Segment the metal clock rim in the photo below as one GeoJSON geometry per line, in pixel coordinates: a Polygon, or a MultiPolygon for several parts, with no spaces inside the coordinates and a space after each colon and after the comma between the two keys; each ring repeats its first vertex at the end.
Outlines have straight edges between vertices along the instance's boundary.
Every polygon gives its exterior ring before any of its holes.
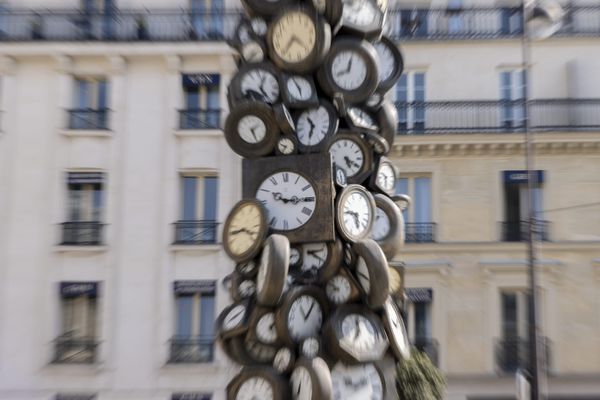
{"type": "Polygon", "coordinates": [[[329,142],[327,145],[327,149],[329,152],[334,143],[342,139],[346,139],[355,142],[361,149],[363,153],[363,164],[358,172],[352,176],[346,176],[347,184],[346,188],[352,184],[361,184],[372,172],[372,152],[368,145],[361,136],[346,130],[339,130],[336,134],[331,137],[329,142]]]}
{"type": "Polygon", "coordinates": [[[371,193],[367,189],[360,185],[356,184],[351,184],[346,186],[339,195],[336,201],[336,225],[338,229],[338,234],[348,242],[355,243],[367,237],[371,231],[376,209],[375,205],[375,201],[371,193]],[[343,223],[343,204],[346,198],[353,192],[361,192],[367,200],[371,217],[363,234],[359,236],[351,235],[346,229],[343,223]]]}
{"type": "Polygon", "coordinates": [[[258,200],[251,198],[247,198],[239,201],[233,206],[225,222],[223,229],[223,248],[228,256],[237,263],[241,263],[248,262],[256,256],[261,251],[262,243],[266,236],[268,231],[267,220],[267,215],[266,211],[262,205],[258,200]],[[235,255],[231,250],[227,244],[228,242],[226,235],[228,236],[228,231],[234,215],[238,210],[248,204],[256,206],[260,214],[260,228],[254,245],[244,253],[235,255]]]}

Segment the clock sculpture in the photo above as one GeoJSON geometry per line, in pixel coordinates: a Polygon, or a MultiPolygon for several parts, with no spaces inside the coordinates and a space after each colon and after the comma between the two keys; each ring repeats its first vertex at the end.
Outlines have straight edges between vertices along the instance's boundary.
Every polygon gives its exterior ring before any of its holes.
{"type": "Polygon", "coordinates": [[[396,108],[385,95],[399,79],[404,64],[399,48],[385,35],[387,0],[241,0],[248,15],[239,21],[230,43],[237,51],[238,70],[228,89],[229,114],[225,124],[225,137],[232,150],[243,158],[243,199],[233,207],[224,225],[223,248],[237,266],[228,280],[233,301],[217,318],[218,337],[224,353],[243,368],[227,387],[227,400],[331,400],[385,400],[398,398],[395,387],[395,367],[397,359],[409,357],[410,349],[401,312],[404,302],[404,269],[397,264],[387,265],[404,243],[404,224],[402,210],[411,200],[405,195],[395,195],[396,167],[386,156],[393,144],[397,122],[396,108]]]}

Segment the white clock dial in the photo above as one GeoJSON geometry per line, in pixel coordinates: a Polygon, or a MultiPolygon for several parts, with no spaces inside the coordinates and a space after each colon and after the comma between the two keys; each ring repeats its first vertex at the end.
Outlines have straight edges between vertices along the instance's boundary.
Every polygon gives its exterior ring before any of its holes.
{"type": "Polygon", "coordinates": [[[291,352],[288,348],[284,347],[279,349],[276,354],[274,358],[273,364],[276,370],[281,373],[287,371],[290,366],[292,360],[292,356],[291,352]]]}
{"type": "Polygon", "coordinates": [[[305,178],[301,175],[293,172],[282,171],[272,175],[262,182],[256,193],[256,198],[267,208],[269,225],[272,229],[287,231],[296,229],[302,226],[308,222],[314,213],[316,206],[316,197],[313,185],[305,178]]]}
{"type": "Polygon", "coordinates": [[[380,375],[373,364],[364,364],[352,366],[348,366],[338,363],[332,371],[333,397],[334,400],[383,400],[383,383],[380,375]]]}
{"type": "Polygon", "coordinates": [[[343,339],[341,340],[347,341],[351,344],[354,351],[362,353],[369,353],[376,343],[377,337],[376,329],[369,319],[359,314],[350,314],[345,317],[342,323],[342,329],[343,339]]]}
{"type": "Polygon", "coordinates": [[[244,319],[246,310],[245,306],[240,304],[232,308],[229,312],[225,318],[223,322],[223,327],[226,331],[234,328],[240,325],[244,319]]]}
{"type": "Polygon", "coordinates": [[[402,318],[398,309],[389,298],[384,305],[384,310],[388,319],[391,339],[396,345],[402,355],[407,359],[410,357],[410,345],[408,341],[407,334],[402,318]]]}
{"type": "Polygon", "coordinates": [[[334,83],[343,89],[348,90],[355,90],[359,88],[366,79],[367,73],[367,67],[365,62],[362,57],[353,51],[346,50],[340,52],[334,56],[331,67],[332,69],[332,75],[334,83]]]}
{"type": "Polygon", "coordinates": [[[374,46],[377,52],[379,58],[378,71],[378,76],[379,82],[385,81],[391,77],[395,69],[396,65],[396,61],[391,51],[387,45],[381,42],[375,42],[374,46]]]}
{"type": "Polygon", "coordinates": [[[250,261],[239,265],[239,272],[243,274],[248,274],[252,273],[255,269],[256,268],[256,264],[254,261],[250,261]]]}
{"type": "Polygon", "coordinates": [[[267,32],[268,27],[264,19],[263,19],[259,17],[254,17],[250,22],[253,30],[256,34],[260,36],[264,36],[267,32]]]}
{"type": "Polygon", "coordinates": [[[243,94],[247,95],[250,91],[264,96],[268,103],[273,103],[279,98],[279,85],[275,76],[271,73],[263,69],[256,68],[244,75],[241,81],[241,89],[243,94]]]}
{"type": "Polygon", "coordinates": [[[312,94],[312,86],[308,80],[301,76],[291,76],[287,81],[287,89],[290,95],[295,99],[304,101],[309,99],[312,94]]]}
{"type": "Polygon", "coordinates": [[[395,187],[395,173],[393,167],[388,162],[381,164],[381,165],[378,171],[377,178],[377,184],[383,189],[387,191],[392,191],[395,187]]]}
{"type": "Polygon", "coordinates": [[[264,121],[258,117],[253,115],[246,115],[240,119],[238,123],[237,130],[239,135],[245,142],[253,144],[258,143],[264,139],[266,135],[266,127],[264,121]]]}
{"type": "Polygon", "coordinates": [[[296,341],[312,336],[316,336],[321,328],[323,317],[321,306],[315,298],[307,295],[301,295],[291,305],[287,318],[287,326],[291,337],[296,341]]]}
{"type": "Polygon", "coordinates": [[[351,291],[351,285],[349,281],[345,276],[337,275],[328,282],[326,286],[326,293],[329,299],[335,304],[342,304],[348,301],[350,297],[351,291]]]}
{"type": "Polygon", "coordinates": [[[330,124],[333,123],[327,110],[324,106],[320,106],[316,108],[309,109],[303,112],[298,119],[296,129],[297,127],[297,133],[298,139],[304,146],[311,146],[319,144],[325,137],[330,128],[330,124]]]}
{"type": "Polygon", "coordinates": [[[294,150],[294,144],[291,139],[287,138],[281,138],[278,142],[277,146],[280,153],[284,155],[288,155],[291,154],[294,150]]]}
{"type": "Polygon", "coordinates": [[[261,62],[264,58],[264,52],[261,46],[255,41],[249,41],[243,45],[242,50],[242,56],[246,62],[252,63],[261,62]]]}
{"type": "Polygon", "coordinates": [[[326,261],[328,256],[328,249],[326,243],[307,243],[302,246],[303,252],[303,256],[302,271],[319,271],[326,261]]]}
{"type": "Polygon", "coordinates": [[[360,26],[367,26],[373,23],[378,16],[379,10],[374,3],[362,0],[344,0],[343,19],[348,22],[360,26]]]}
{"type": "Polygon", "coordinates": [[[256,334],[259,340],[264,343],[270,344],[274,343],[277,339],[277,335],[275,325],[275,318],[274,313],[270,312],[261,316],[258,321],[256,327],[256,334]]]}
{"type": "Polygon", "coordinates": [[[259,377],[252,377],[245,381],[240,387],[236,395],[236,400],[254,400],[258,399],[265,400],[273,400],[274,396],[273,389],[267,380],[263,378],[259,377]]]}
{"type": "Polygon", "coordinates": [[[331,146],[329,150],[334,162],[335,166],[345,171],[347,178],[351,178],[359,172],[363,165],[364,161],[364,155],[362,150],[356,142],[348,139],[341,139],[334,142],[331,146]]]}
{"type": "Polygon", "coordinates": [[[319,343],[317,339],[312,337],[305,339],[302,344],[301,351],[304,356],[310,358],[316,357],[318,353],[319,349],[319,343]]]}
{"type": "Polygon", "coordinates": [[[309,371],[304,367],[300,366],[295,368],[290,378],[291,383],[292,387],[292,395],[295,400],[312,400],[312,383],[309,371]]]}
{"type": "Polygon", "coordinates": [[[359,283],[366,293],[370,293],[370,278],[368,269],[365,260],[360,256],[357,261],[356,268],[356,275],[359,283]]]}
{"type": "Polygon", "coordinates": [[[300,260],[300,251],[299,249],[295,247],[291,247],[290,250],[290,265],[296,265],[300,260]]]}
{"type": "Polygon", "coordinates": [[[256,291],[256,286],[253,280],[243,280],[239,285],[239,289],[238,291],[242,297],[246,298],[254,295],[256,291]]]}
{"type": "Polygon", "coordinates": [[[371,211],[368,200],[363,193],[356,191],[349,195],[343,204],[343,223],[346,230],[352,235],[356,237],[361,237],[367,230],[370,226],[371,215],[371,211]]]}
{"type": "Polygon", "coordinates": [[[391,228],[390,221],[388,216],[381,208],[377,208],[375,218],[370,237],[376,241],[379,241],[387,237],[390,232],[391,228]]]}
{"type": "Polygon", "coordinates": [[[365,128],[370,129],[378,129],[372,116],[362,109],[358,107],[349,107],[347,111],[356,126],[365,128]]]}

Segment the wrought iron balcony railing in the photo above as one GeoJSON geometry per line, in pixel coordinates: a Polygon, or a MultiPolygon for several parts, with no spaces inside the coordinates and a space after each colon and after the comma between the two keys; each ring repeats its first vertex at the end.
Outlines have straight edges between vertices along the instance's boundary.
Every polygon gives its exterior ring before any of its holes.
{"type": "MultiPolygon", "coordinates": [[[[500,222],[501,228],[501,237],[503,242],[518,242],[527,240],[528,228],[528,221],[506,221],[500,222]]],[[[535,220],[533,228],[534,239],[536,240],[549,241],[549,228],[550,222],[545,220],[535,220]]]]}
{"type": "Polygon", "coordinates": [[[55,340],[55,355],[52,363],[59,363],[88,364],[96,363],[97,348],[99,344],[95,338],[89,337],[74,337],[68,334],[66,334],[59,337],[55,340]]]}
{"type": "Polygon", "coordinates": [[[434,365],[438,366],[439,359],[438,356],[438,346],[439,348],[438,342],[436,339],[425,337],[416,337],[411,343],[414,348],[415,349],[426,354],[434,365]]]}
{"type": "Polygon", "coordinates": [[[68,110],[69,119],[68,124],[69,129],[80,130],[109,130],[109,116],[110,110],[105,108],[103,109],[74,109],[68,110]]]}
{"type": "Polygon", "coordinates": [[[104,223],[96,221],[72,221],[70,222],[65,222],[61,224],[62,230],[62,236],[61,245],[101,245],[103,242],[102,235],[104,223]]]}
{"type": "Polygon", "coordinates": [[[201,363],[212,362],[214,355],[214,337],[210,336],[174,336],[170,341],[170,354],[168,362],[171,363],[201,363]]]}
{"type": "MultiPolygon", "coordinates": [[[[497,339],[495,345],[495,352],[496,368],[499,373],[514,373],[518,368],[529,370],[529,344],[528,339],[516,337],[510,338],[497,339]]],[[[540,345],[538,355],[541,361],[542,368],[547,371],[551,369],[551,341],[546,337],[539,337],[540,345]]]]}
{"type": "Polygon", "coordinates": [[[419,243],[436,242],[436,230],[437,224],[432,222],[427,222],[423,223],[405,223],[405,243],[419,243]]]}
{"type": "MultiPolygon", "coordinates": [[[[524,112],[524,100],[483,100],[481,101],[430,101],[396,102],[398,113],[398,135],[405,135],[444,134],[459,133],[514,133],[523,132],[524,128],[523,116],[524,112]]],[[[600,99],[542,99],[529,101],[530,128],[535,131],[588,131],[600,129],[600,99]]]]}
{"type": "Polygon", "coordinates": [[[179,110],[179,127],[184,130],[199,129],[220,129],[221,125],[220,121],[221,115],[221,110],[217,109],[185,109],[183,110],[179,110]]]}
{"type": "Polygon", "coordinates": [[[175,237],[174,244],[196,245],[203,244],[212,244],[216,243],[219,222],[208,220],[182,220],[174,223],[175,229],[175,237]]]}

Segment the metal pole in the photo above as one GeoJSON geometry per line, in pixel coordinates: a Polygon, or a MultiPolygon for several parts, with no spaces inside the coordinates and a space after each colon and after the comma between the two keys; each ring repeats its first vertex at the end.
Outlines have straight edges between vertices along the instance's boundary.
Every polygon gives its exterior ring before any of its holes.
{"type": "Polygon", "coordinates": [[[528,296],[529,311],[528,316],[529,358],[529,370],[531,381],[531,400],[540,400],[539,385],[540,371],[538,359],[538,332],[536,303],[536,256],[534,243],[536,226],[535,217],[535,202],[533,194],[534,181],[537,177],[534,171],[534,151],[532,134],[530,130],[529,95],[529,87],[530,41],[527,29],[527,17],[525,0],[522,0],[522,27],[523,31],[522,38],[523,83],[523,102],[526,168],[528,173],[526,197],[527,207],[527,243],[528,265],[528,281],[529,285],[528,296]]]}

